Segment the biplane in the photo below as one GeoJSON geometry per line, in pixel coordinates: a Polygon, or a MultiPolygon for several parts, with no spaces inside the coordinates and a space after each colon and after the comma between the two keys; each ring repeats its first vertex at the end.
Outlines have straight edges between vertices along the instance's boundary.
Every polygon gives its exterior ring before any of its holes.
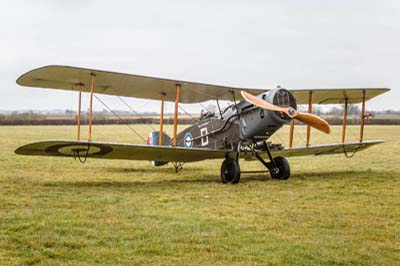
{"type": "Polygon", "coordinates": [[[44,140],[19,147],[15,152],[24,155],[53,156],[112,159],[141,160],[152,161],[154,166],[160,166],[171,162],[178,172],[184,163],[199,161],[207,159],[222,159],[220,174],[222,183],[238,183],[242,172],[240,168],[240,159],[249,160],[259,160],[273,179],[287,180],[290,175],[290,167],[286,157],[294,156],[321,155],[361,151],[384,141],[381,140],[363,140],[365,117],[365,102],[389,90],[385,88],[321,89],[307,89],[289,90],[279,87],[272,89],[250,89],[213,85],[184,81],[64,66],[47,66],[27,72],[17,79],[17,83],[22,86],[76,91],[79,95],[77,119],[77,140],[44,140]],[[150,132],[147,144],[115,143],[92,141],[93,94],[103,94],[157,100],[161,101],[159,130],[150,132]],[[344,113],[341,143],[318,145],[310,145],[310,131],[314,128],[328,134],[330,133],[330,126],[324,119],[311,113],[313,104],[344,104],[344,113]],[[180,103],[191,104],[204,102],[215,99],[218,109],[205,111],[195,123],[178,133],[178,108],[180,103]],[[360,136],[359,141],[346,142],[346,126],[348,104],[362,104],[361,115],[360,136]],[[80,139],[81,113],[81,101],[82,93],[90,93],[89,122],[88,140],[80,139]],[[293,147],[294,119],[307,125],[307,144],[301,147],[293,147]],[[165,102],[174,102],[173,136],[169,136],[163,131],[165,102]],[[290,124],[290,135],[288,148],[281,144],[273,144],[267,140],[285,124],[290,124]],[[308,112],[299,112],[296,107],[300,104],[308,105],[308,112]],[[222,109],[219,101],[230,101],[231,105],[222,109]]]}

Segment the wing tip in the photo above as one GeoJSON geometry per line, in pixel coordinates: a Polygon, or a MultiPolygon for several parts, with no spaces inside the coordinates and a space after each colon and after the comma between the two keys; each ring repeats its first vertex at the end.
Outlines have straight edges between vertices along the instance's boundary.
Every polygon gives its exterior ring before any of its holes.
{"type": "Polygon", "coordinates": [[[47,65],[40,67],[29,70],[22,74],[16,79],[16,83],[21,86],[32,86],[28,83],[24,82],[28,80],[25,80],[28,78],[30,74],[36,72],[36,71],[40,71],[45,69],[58,68],[73,68],[75,67],[64,65],[47,65]]]}
{"type": "Polygon", "coordinates": [[[40,67],[29,70],[22,74],[17,78],[16,83],[21,86],[30,86],[24,82],[27,77],[29,77],[30,74],[36,71],[41,70],[52,67],[59,67],[59,65],[47,65],[40,67]]]}
{"type": "Polygon", "coordinates": [[[29,155],[26,151],[26,149],[25,149],[27,145],[25,145],[18,147],[14,152],[15,154],[22,155],[29,155]]]}

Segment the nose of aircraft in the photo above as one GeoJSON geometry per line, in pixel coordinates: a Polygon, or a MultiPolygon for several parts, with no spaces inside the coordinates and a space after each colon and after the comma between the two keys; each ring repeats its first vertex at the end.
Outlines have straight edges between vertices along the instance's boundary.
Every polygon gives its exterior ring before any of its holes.
{"type": "Polygon", "coordinates": [[[296,119],[302,122],[323,132],[329,134],[330,132],[330,127],[328,123],[322,118],[312,114],[299,112],[291,105],[293,105],[297,108],[296,103],[292,94],[286,90],[282,89],[277,91],[278,96],[275,95],[273,100],[274,104],[270,103],[251,94],[244,91],[241,91],[243,98],[250,103],[254,105],[267,110],[276,111],[280,112],[288,118],[296,119]]]}

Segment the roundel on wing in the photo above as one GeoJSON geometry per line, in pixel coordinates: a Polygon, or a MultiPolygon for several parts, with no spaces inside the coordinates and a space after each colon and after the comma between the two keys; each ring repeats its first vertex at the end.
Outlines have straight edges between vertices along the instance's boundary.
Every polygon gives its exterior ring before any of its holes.
{"type": "Polygon", "coordinates": [[[185,134],[184,139],[184,146],[188,148],[194,147],[193,146],[193,138],[192,134],[188,132],[188,133],[185,134]]]}
{"type": "Polygon", "coordinates": [[[73,157],[80,156],[103,156],[113,151],[113,148],[102,144],[92,143],[88,144],[70,143],[65,144],[59,144],[53,145],[45,149],[45,152],[50,155],[57,156],[75,156],[73,157]]]}

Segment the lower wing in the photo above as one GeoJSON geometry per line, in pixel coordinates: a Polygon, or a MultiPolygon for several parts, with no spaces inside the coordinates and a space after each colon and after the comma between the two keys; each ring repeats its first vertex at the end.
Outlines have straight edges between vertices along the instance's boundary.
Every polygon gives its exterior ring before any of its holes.
{"type": "MultiPolygon", "coordinates": [[[[371,141],[355,142],[340,143],[330,144],[326,144],[311,146],[297,147],[271,150],[273,157],[281,156],[284,157],[297,157],[311,155],[324,155],[344,153],[346,154],[349,153],[354,153],[359,151],[364,150],[374,145],[385,142],[381,140],[369,140],[371,141]]],[[[257,158],[253,154],[240,155],[247,160],[253,160],[257,158]]],[[[260,152],[261,157],[268,157],[265,153],[260,152]]]]}
{"type": "Polygon", "coordinates": [[[62,140],[44,140],[46,141],[36,142],[19,147],[15,152],[16,154],[27,155],[47,156],[78,157],[113,159],[140,160],[170,162],[188,162],[199,161],[207,159],[216,159],[225,157],[225,150],[220,150],[202,149],[164,146],[160,146],[133,144],[112,143],[102,142],[97,142],[62,140]]]}
{"type": "MultiPolygon", "coordinates": [[[[236,151],[232,150],[219,150],[162,146],[131,144],[80,141],[62,140],[46,140],[25,145],[18,148],[14,153],[24,155],[48,156],[69,157],[115,159],[138,160],[169,162],[190,162],[199,161],[207,159],[221,159],[225,158],[227,153],[231,157],[236,156],[236,151]]],[[[271,150],[274,157],[279,156],[288,157],[312,155],[318,155],[356,152],[384,142],[380,140],[372,140],[374,141],[354,142],[335,144],[328,144],[305,147],[300,147],[279,149],[271,150]]],[[[248,160],[256,159],[254,151],[243,151],[240,156],[248,160]]],[[[259,151],[259,154],[266,158],[266,151],[259,151]]]]}

